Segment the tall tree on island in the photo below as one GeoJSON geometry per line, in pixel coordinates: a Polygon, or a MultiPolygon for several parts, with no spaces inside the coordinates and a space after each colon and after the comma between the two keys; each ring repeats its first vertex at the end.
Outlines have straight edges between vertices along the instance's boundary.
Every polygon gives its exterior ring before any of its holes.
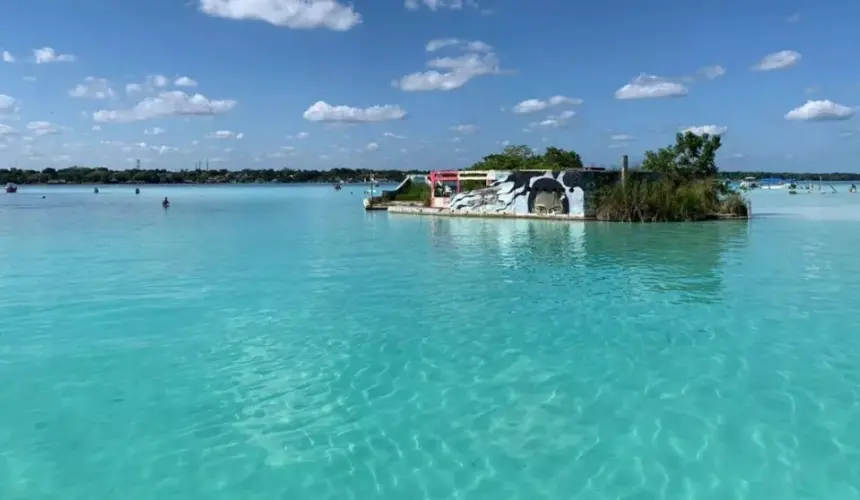
{"type": "Polygon", "coordinates": [[[672,179],[680,181],[687,181],[715,177],[718,173],[716,162],[716,154],[721,146],[721,136],[705,134],[697,135],[689,131],[684,133],[677,133],[675,144],[660,149],[656,152],[652,151],[647,151],[641,166],[643,170],[660,173],[672,179]]]}

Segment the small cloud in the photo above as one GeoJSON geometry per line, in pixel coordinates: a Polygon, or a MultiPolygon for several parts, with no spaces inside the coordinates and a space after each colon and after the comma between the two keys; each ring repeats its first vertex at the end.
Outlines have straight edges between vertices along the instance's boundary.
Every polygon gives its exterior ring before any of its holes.
{"type": "Polygon", "coordinates": [[[525,132],[529,132],[537,128],[563,128],[576,113],[570,110],[567,110],[557,115],[550,115],[542,121],[530,123],[527,128],[524,129],[525,132]]]}
{"type": "Polygon", "coordinates": [[[767,55],[757,64],[751,68],[755,71],[770,71],[784,69],[794,66],[799,63],[802,57],[800,53],[792,50],[785,50],[773,53],[767,55]]]}
{"type": "Polygon", "coordinates": [[[77,60],[76,56],[69,54],[58,54],[52,47],[45,47],[33,50],[34,62],[37,64],[42,64],[64,62],[73,62],[77,60]]]}
{"type": "Polygon", "coordinates": [[[615,94],[616,99],[623,100],[673,97],[682,97],[687,95],[689,91],[685,85],[660,77],[642,73],[628,84],[618,89],[615,94]]]}
{"type": "Polygon", "coordinates": [[[703,126],[698,126],[686,128],[681,131],[683,133],[689,132],[699,136],[706,135],[724,135],[728,131],[728,127],[724,126],[712,125],[701,125],[703,126]]]}
{"type": "Polygon", "coordinates": [[[468,124],[463,124],[461,125],[453,126],[449,129],[457,133],[464,134],[470,134],[475,132],[479,129],[476,125],[468,124]]]}
{"type": "Polygon", "coordinates": [[[579,98],[573,98],[557,95],[546,100],[536,99],[529,99],[521,102],[512,107],[512,111],[517,114],[525,114],[543,111],[553,107],[568,105],[581,105],[584,101],[579,98]]]}
{"type": "Polygon", "coordinates": [[[785,120],[804,121],[837,121],[850,119],[855,113],[856,110],[829,100],[808,100],[805,104],[788,112],[785,116],[785,120]]]}
{"type": "Polygon", "coordinates": [[[183,76],[178,78],[174,81],[174,85],[181,87],[195,87],[199,84],[196,81],[186,76],[183,76]]]}
{"type": "Polygon", "coordinates": [[[634,139],[634,137],[630,135],[624,134],[615,134],[611,136],[610,135],[610,140],[615,141],[630,141],[634,139]]]}
{"type": "Polygon", "coordinates": [[[800,14],[798,13],[794,13],[786,18],[786,22],[789,23],[796,23],[800,21],[800,14]]]}
{"type": "Polygon", "coordinates": [[[407,117],[407,112],[400,107],[392,105],[378,105],[365,108],[360,108],[341,105],[331,105],[323,101],[318,101],[309,107],[303,114],[303,118],[308,121],[338,123],[358,123],[379,122],[397,120],[401,120],[407,117]]]}
{"type": "Polygon", "coordinates": [[[216,139],[241,139],[245,136],[242,132],[239,133],[227,130],[218,130],[218,131],[211,133],[206,137],[216,139]]]}
{"type": "Polygon", "coordinates": [[[718,65],[704,67],[699,69],[697,73],[707,79],[712,80],[725,75],[726,71],[722,66],[718,65]]]}

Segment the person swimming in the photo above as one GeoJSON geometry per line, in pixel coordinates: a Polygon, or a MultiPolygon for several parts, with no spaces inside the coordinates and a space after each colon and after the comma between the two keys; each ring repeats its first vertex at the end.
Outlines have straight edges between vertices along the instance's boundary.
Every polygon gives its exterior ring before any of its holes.
{"type": "Polygon", "coordinates": [[[170,207],[170,202],[166,196],[162,202],[162,205],[165,209],[170,207]]]}
{"type": "Polygon", "coordinates": [[[138,188],[135,189],[135,194],[138,195],[140,194],[140,189],[138,188]]]}
{"type": "Polygon", "coordinates": [[[96,187],[93,192],[95,193],[93,194],[97,194],[99,193],[99,189],[96,187]]]}

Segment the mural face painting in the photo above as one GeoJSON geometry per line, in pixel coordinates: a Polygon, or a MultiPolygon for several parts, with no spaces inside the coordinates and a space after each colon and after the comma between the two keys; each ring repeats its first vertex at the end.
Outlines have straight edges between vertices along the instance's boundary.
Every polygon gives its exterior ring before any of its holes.
{"type": "Polygon", "coordinates": [[[569,215],[575,217],[586,217],[585,188],[594,188],[597,175],[601,176],[601,183],[615,180],[613,173],[603,172],[557,171],[555,172],[511,172],[487,187],[457,194],[451,198],[449,207],[453,211],[477,213],[556,215],[569,215]]]}

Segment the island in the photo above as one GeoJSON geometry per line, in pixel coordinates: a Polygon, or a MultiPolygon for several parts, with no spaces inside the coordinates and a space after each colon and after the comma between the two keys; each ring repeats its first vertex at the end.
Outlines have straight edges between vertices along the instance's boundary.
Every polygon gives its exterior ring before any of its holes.
{"type": "Polygon", "coordinates": [[[715,157],[723,142],[720,135],[677,133],[674,143],[655,151],[647,151],[639,168],[630,169],[626,155],[619,170],[584,166],[579,153],[549,146],[543,154],[537,154],[527,146],[508,146],[501,153],[488,155],[467,170],[432,171],[426,176],[412,175],[397,187],[364,201],[367,210],[386,208],[389,212],[410,214],[476,217],[501,217],[638,222],[672,222],[723,219],[747,219],[750,215],[749,201],[719,174],[715,157]]]}

